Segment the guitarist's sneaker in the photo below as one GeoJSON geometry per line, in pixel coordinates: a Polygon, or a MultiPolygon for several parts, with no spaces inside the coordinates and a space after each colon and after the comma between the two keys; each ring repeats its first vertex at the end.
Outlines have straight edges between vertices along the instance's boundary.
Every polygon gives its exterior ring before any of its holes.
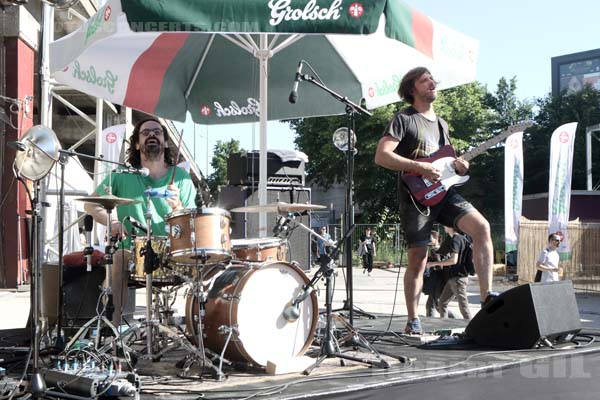
{"type": "Polygon", "coordinates": [[[418,318],[416,318],[407,321],[404,332],[405,334],[414,335],[420,335],[423,333],[420,321],[418,318]]]}
{"type": "Polygon", "coordinates": [[[484,301],[481,302],[481,306],[482,308],[491,301],[496,298],[500,295],[498,292],[490,291],[487,295],[484,301]]]}

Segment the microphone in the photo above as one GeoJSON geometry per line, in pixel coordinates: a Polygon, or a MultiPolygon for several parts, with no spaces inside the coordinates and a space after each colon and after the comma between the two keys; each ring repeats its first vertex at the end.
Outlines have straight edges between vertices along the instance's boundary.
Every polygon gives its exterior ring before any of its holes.
{"type": "Polygon", "coordinates": [[[149,176],[150,172],[148,168],[144,167],[139,169],[132,167],[128,166],[130,167],[120,168],[115,169],[111,172],[115,173],[132,174],[143,176],[145,176],[143,177],[149,176]]]}
{"type": "Polygon", "coordinates": [[[293,300],[292,304],[286,307],[283,312],[283,317],[289,322],[293,322],[297,320],[300,316],[300,311],[298,305],[310,296],[310,295],[315,289],[311,286],[305,286],[304,289],[295,300],[293,300]]]}
{"type": "Polygon", "coordinates": [[[91,233],[93,229],[93,217],[90,215],[86,215],[84,219],[84,229],[86,233],[86,239],[87,245],[84,251],[84,255],[86,259],[86,271],[91,273],[92,269],[92,258],[93,248],[91,245],[91,233]]]}
{"type": "Polygon", "coordinates": [[[167,189],[147,189],[143,192],[145,196],[163,198],[169,198],[174,197],[176,196],[175,192],[172,191],[167,189]]]}
{"type": "Polygon", "coordinates": [[[146,234],[148,233],[148,229],[141,223],[132,217],[131,216],[127,216],[125,219],[130,222],[132,226],[136,228],[146,234]]]}
{"type": "Polygon", "coordinates": [[[301,73],[303,65],[303,61],[300,61],[297,68],[294,81],[293,88],[289,96],[289,102],[293,104],[295,104],[297,100],[298,96],[298,88],[299,84],[302,80],[302,76],[301,73]]]}
{"type": "Polygon", "coordinates": [[[287,216],[279,216],[276,224],[273,228],[272,231],[275,236],[279,236],[283,233],[287,233],[289,229],[288,225],[291,219],[287,216]]]}

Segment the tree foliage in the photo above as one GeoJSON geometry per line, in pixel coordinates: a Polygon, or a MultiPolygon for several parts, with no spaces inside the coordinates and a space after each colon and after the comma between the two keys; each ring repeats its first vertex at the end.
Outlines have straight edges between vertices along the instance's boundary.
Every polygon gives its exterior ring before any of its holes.
{"type": "MultiPolygon", "coordinates": [[[[524,190],[525,194],[544,192],[548,191],[550,145],[550,138],[555,129],[566,123],[573,122],[578,122],[574,146],[572,185],[572,190],[586,190],[586,156],[585,133],[587,127],[600,124],[600,92],[587,85],[583,90],[573,93],[564,92],[557,96],[548,95],[536,101],[536,106],[540,109],[535,118],[536,126],[529,130],[524,142],[525,173],[524,190]]],[[[592,161],[594,161],[592,167],[593,176],[600,176],[600,146],[596,140],[593,147],[592,161]]],[[[592,182],[593,186],[598,182],[592,182]]]]}
{"type": "Polygon", "coordinates": [[[211,161],[211,165],[213,169],[213,173],[207,178],[208,185],[210,189],[213,199],[218,199],[219,186],[228,185],[227,174],[227,160],[232,153],[246,152],[240,146],[240,141],[233,139],[229,141],[225,142],[218,140],[215,145],[213,152],[213,157],[211,161]]]}

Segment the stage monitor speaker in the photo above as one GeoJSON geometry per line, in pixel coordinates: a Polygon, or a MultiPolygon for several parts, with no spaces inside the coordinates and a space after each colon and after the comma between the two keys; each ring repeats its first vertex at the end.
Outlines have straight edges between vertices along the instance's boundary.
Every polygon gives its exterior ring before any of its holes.
{"type": "Polygon", "coordinates": [[[542,339],[546,339],[551,343],[557,343],[564,342],[568,337],[580,331],[581,327],[580,317],[572,283],[571,281],[561,281],[559,282],[526,284],[513,288],[502,293],[496,298],[487,303],[472,319],[465,330],[466,335],[480,345],[485,346],[510,349],[528,349],[533,347],[542,339]]]}
{"type": "MultiPolygon", "coordinates": [[[[247,186],[227,186],[221,188],[219,196],[219,207],[229,210],[233,208],[257,205],[259,204],[257,187],[247,186]]],[[[231,212],[231,239],[237,239],[259,238],[259,213],[231,212]]],[[[310,253],[310,245],[311,241],[310,234],[301,228],[296,228],[288,237],[291,256],[291,260],[299,263],[301,268],[305,270],[310,269],[311,262],[310,253]]],[[[267,203],[274,203],[279,201],[289,203],[311,203],[311,188],[267,187],[267,203]]],[[[277,213],[267,213],[267,237],[273,237],[272,229],[275,225],[277,220],[277,213]]],[[[297,217],[299,221],[310,228],[310,216],[297,217]]]]}
{"type": "MultiPolygon", "coordinates": [[[[88,321],[97,315],[98,300],[101,293],[101,288],[105,278],[105,266],[94,266],[89,273],[85,267],[77,267],[63,266],[63,303],[62,308],[63,328],[68,337],[73,334],[88,321]]],[[[41,313],[42,317],[46,317],[50,326],[56,323],[58,315],[58,263],[44,263],[42,269],[42,292],[41,313]]],[[[129,292],[128,301],[123,314],[127,318],[132,318],[135,311],[135,290],[128,288],[129,292]]]]}

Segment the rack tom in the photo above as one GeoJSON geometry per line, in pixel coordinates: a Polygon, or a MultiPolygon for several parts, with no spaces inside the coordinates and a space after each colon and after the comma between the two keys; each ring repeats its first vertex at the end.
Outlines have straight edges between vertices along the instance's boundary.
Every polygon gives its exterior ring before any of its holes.
{"type": "Polygon", "coordinates": [[[166,215],[167,229],[169,233],[170,247],[169,257],[171,262],[179,265],[196,266],[207,264],[225,263],[232,259],[230,237],[230,213],[226,210],[218,208],[198,208],[179,211],[166,215]]]}

